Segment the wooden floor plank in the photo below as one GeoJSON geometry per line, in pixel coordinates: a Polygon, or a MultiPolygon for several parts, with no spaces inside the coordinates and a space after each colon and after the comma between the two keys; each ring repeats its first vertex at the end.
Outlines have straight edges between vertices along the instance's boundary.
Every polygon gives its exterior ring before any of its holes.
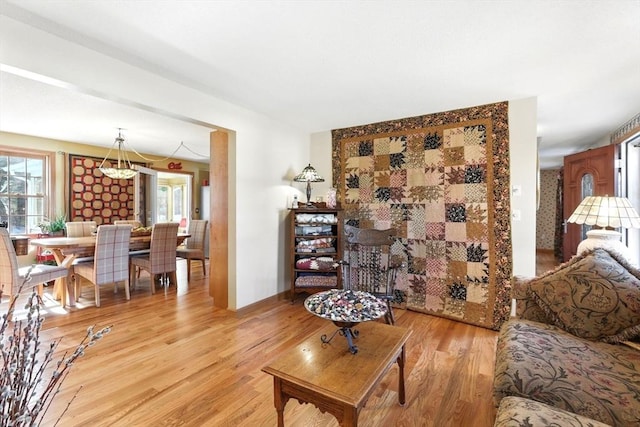
{"type": "MultiPolygon", "coordinates": [[[[186,282],[186,266],[179,262],[178,285],[152,295],[148,276],[143,276],[127,302],[121,289],[116,295],[109,286],[101,291],[101,308],[95,308],[92,287],[86,287],[77,308],[63,310],[49,301],[43,333],[45,340],[61,338],[58,354],[73,348],[90,325],[113,325],[113,331],[91,349],[77,362],[48,414],[47,423],[52,423],[79,387],[83,387],[59,425],[67,426],[276,426],[276,413],[273,402],[273,378],[260,370],[269,360],[287,352],[309,335],[320,335],[334,326],[310,314],[303,307],[301,297],[294,305],[287,301],[275,301],[256,311],[241,315],[214,307],[208,293],[208,282],[198,267],[194,266],[191,283],[186,282]]],[[[407,356],[405,369],[407,401],[403,408],[397,401],[397,366],[393,367],[377,388],[360,414],[360,426],[461,426],[490,427],[496,414],[491,395],[497,332],[454,321],[403,310],[396,310],[397,325],[413,330],[407,345],[407,356]]],[[[310,405],[289,400],[284,417],[286,426],[338,426],[335,419],[310,405]]],[[[0,309],[7,309],[4,301],[0,309]]]]}

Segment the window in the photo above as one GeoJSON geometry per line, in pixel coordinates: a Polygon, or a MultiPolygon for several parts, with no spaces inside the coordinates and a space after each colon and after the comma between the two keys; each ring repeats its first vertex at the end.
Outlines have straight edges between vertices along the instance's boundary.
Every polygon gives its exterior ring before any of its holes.
{"type": "MultiPolygon", "coordinates": [[[[589,196],[593,196],[594,190],[594,179],[592,174],[588,173],[588,174],[583,175],[581,182],[581,200],[589,196]]],[[[593,225],[581,224],[581,240],[587,239],[587,232],[593,229],[593,225]]]]}
{"type": "Polygon", "coordinates": [[[0,149],[0,221],[7,226],[10,234],[31,234],[39,232],[38,224],[46,217],[49,209],[48,187],[48,155],[42,154],[15,152],[8,152],[0,149]]]}
{"type": "MultiPolygon", "coordinates": [[[[159,222],[175,222],[182,223],[188,220],[191,215],[190,204],[191,182],[193,178],[191,174],[180,173],[158,172],[157,197],[157,218],[159,222]]],[[[186,227],[186,224],[180,227],[186,227]]]]}
{"type": "MultiPolygon", "coordinates": [[[[619,194],[628,198],[636,211],[640,212],[640,178],[638,180],[640,167],[640,133],[621,145],[622,163],[622,172],[620,181],[621,187],[619,194]]],[[[629,248],[631,253],[635,255],[636,259],[634,260],[637,265],[640,265],[640,229],[622,229],[624,242],[626,236],[626,243],[629,248]]]]}
{"type": "Polygon", "coordinates": [[[183,197],[183,186],[181,185],[172,187],[173,191],[173,221],[180,222],[185,216],[183,212],[185,201],[183,197]]]}
{"type": "Polygon", "coordinates": [[[158,222],[180,222],[182,218],[185,218],[186,204],[186,200],[184,196],[184,185],[180,184],[158,184],[158,191],[157,201],[158,207],[158,222]]]}
{"type": "Polygon", "coordinates": [[[170,194],[171,187],[166,185],[158,185],[157,200],[157,216],[158,222],[169,222],[169,217],[168,213],[170,210],[169,203],[171,199],[170,194]]]}

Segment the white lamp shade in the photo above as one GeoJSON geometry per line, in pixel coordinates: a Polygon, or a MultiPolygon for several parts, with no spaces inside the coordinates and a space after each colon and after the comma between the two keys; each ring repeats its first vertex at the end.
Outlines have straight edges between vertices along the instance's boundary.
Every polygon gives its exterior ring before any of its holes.
{"type": "Polygon", "coordinates": [[[98,169],[105,175],[113,179],[129,179],[134,177],[137,173],[137,171],[133,169],[121,168],[112,168],[102,167],[98,169]]]}
{"type": "Polygon", "coordinates": [[[120,129],[119,130],[119,134],[116,138],[113,145],[99,166],[99,170],[105,175],[113,179],[128,179],[132,178],[137,174],[137,170],[133,169],[131,163],[127,154],[123,147],[125,141],[121,134],[120,129]],[[117,161],[114,161],[116,165],[115,167],[104,166],[111,152],[117,144],[117,161]]]}
{"type": "Polygon", "coordinates": [[[588,196],[582,201],[569,218],[567,222],[579,224],[593,225],[601,227],[624,228],[640,228],[640,217],[627,198],[602,196],[588,196]]]}

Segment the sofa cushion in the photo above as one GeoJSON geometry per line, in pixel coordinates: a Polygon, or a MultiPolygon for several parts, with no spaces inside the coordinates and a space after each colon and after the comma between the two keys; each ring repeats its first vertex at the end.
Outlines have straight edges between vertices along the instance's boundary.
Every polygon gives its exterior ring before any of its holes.
{"type": "Polygon", "coordinates": [[[580,427],[605,427],[609,425],[595,420],[552,407],[548,405],[528,399],[511,396],[503,398],[500,404],[494,425],[494,427],[522,427],[545,426],[580,427]]]}
{"type": "Polygon", "coordinates": [[[640,335],[640,272],[616,255],[599,248],[580,255],[549,274],[543,275],[529,282],[528,291],[533,299],[552,320],[555,325],[579,337],[608,342],[620,342],[640,335]]]}
{"type": "Polygon", "coordinates": [[[621,426],[636,426],[640,424],[640,352],[630,347],[582,339],[551,325],[525,320],[510,320],[503,325],[498,337],[494,382],[494,397],[497,404],[506,396],[524,397],[612,425],[621,426]]]}
{"type": "Polygon", "coordinates": [[[531,281],[536,279],[517,276],[512,277],[512,297],[516,303],[515,317],[519,318],[531,320],[543,323],[554,323],[533,299],[528,291],[531,281]]]}

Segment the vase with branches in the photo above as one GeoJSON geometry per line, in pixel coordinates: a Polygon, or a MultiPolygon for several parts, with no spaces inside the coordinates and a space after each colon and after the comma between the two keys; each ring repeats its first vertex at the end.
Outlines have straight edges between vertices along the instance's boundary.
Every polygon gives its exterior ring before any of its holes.
{"type": "MultiPolygon", "coordinates": [[[[42,342],[41,332],[44,319],[41,313],[41,299],[34,290],[29,297],[25,306],[26,319],[14,321],[16,302],[20,295],[10,301],[7,311],[2,316],[0,327],[0,347],[2,362],[2,369],[0,373],[0,427],[19,426],[37,426],[41,424],[55,396],[59,393],[63,383],[77,359],[82,356],[87,348],[92,346],[111,330],[111,327],[104,327],[98,330],[93,326],[89,327],[85,335],[73,352],[66,352],[53,364],[56,350],[61,339],[46,344],[42,342]]],[[[73,400],[77,397],[78,389],[57,419],[55,425],[57,425],[73,400]]],[[[27,276],[22,287],[31,279],[27,276]]],[[[3,293],[0,288],[0,298],[3,293]]]]}

